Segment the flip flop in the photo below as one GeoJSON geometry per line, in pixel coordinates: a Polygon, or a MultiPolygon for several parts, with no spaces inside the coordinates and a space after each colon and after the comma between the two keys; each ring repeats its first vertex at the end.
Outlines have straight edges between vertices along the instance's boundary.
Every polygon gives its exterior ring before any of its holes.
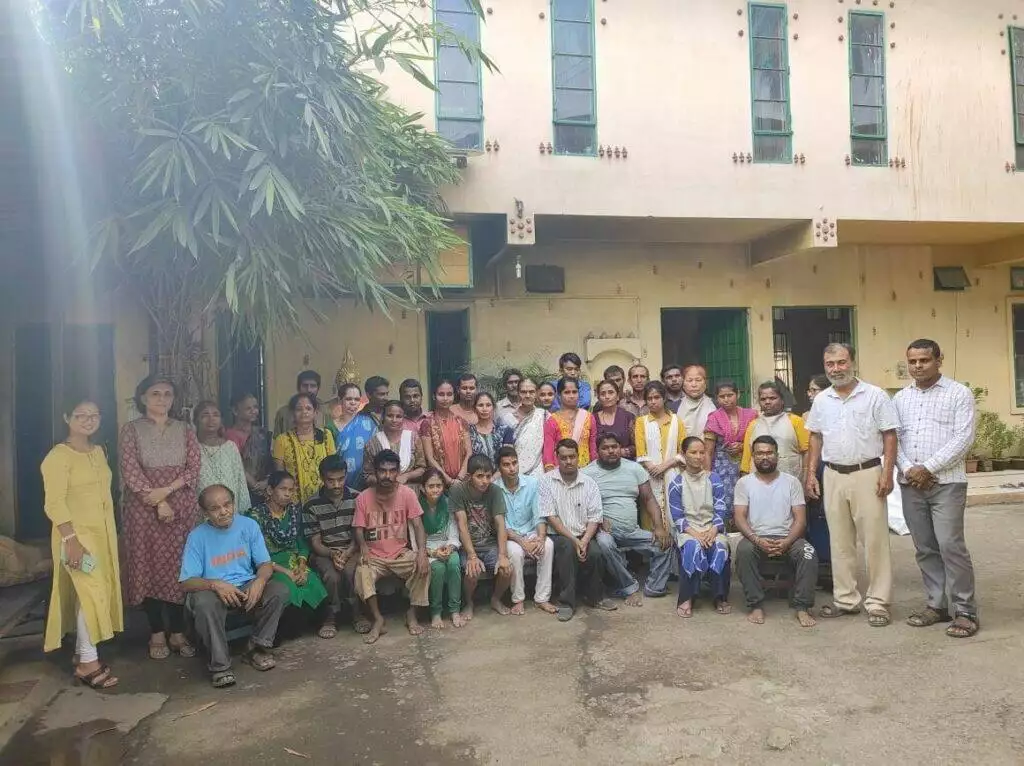
{"type": "Polygon", "coordinates": [[[94,690],[100,691],[113,688],[118,685],[118,679],[112,675],[110,667],[105,664],[101,664],[96,670],[83,676],[76,672],[72,674],[76,683],[80,683],[89,687],[94,690]]]}
{"type": "Polygon", "coordinates": [[[823,618],[829,619],[847,616],[852,616],[860,613],[860,608],[851,610],[841,608],[833,604],[825,604],[819,610],[819,616],[823,618]]]}

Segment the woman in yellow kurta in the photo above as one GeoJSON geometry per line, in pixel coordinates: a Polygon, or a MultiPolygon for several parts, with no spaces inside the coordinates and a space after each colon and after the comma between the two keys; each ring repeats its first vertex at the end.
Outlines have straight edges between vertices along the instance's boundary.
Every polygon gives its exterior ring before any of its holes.
{"type": "MultiPolygon", "coordinates": [[[[671,530],[673,523],[667,506],[667,490],[683,462],[680,454],[681,444],[686,437],[686,431],[681,419],[665,407],[667,393],[663,384],[653,380],[645,386],[644,395],[649,413],[636,419],[635,430],[636,461],[644,467],[649,475],[652,489],[662,511],[665,528],[671,530]]],[[[647,529],[651,523],[645,516],[641,521],[647,529]]]]}
{"type": "Polygon", "coordinates": [[[320,461],[328,455],[337,453],[332,432],[315,426],[316,413],[319,405],[315,397],[303,392],[292,396],[288,406],[294,421],[294,428],[274,437],[272,453],[277,469],[285,471],[295,478],[297,485],[298,503],[303,504],[318,494],[322,485],[319,469],[320,461]]]}
{"type": "Polygon", "coordinates": [[[45,497],[45,513],[53,523],[52,540],[53,560],[61,563],[55,567],[44,644],[44,651],[58,650],[65,633],[77,632],[77,659],[75,679],[96,689],[110,688],[119,682],[107,665],[100,663],[95,644],[112,638],[115,632],[123,632],[123,615],[117,541],[111,492],[112,474],[102,447],[91,444],[90,439],[99,429],[100,415],[97,405],[87,399],[75,403],[63,415],[70,431],[67,440],[53,448],[41,465],[45,497]]]}

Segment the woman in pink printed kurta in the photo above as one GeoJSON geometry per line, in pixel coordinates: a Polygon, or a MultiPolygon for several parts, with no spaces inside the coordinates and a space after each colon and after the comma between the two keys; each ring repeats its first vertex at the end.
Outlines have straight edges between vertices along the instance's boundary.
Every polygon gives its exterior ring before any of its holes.
{"type": "Polygon", "coordinates": [[[184,636],[183,593],[178,580],[185,540],[200,518],[196,492],[201,460],[200,448],[195,435],[182,421],[169,417],[176,393],[173,383],[166,379],[152,376],[140,383],[136,391],[136,404],[144,416],[125,425],[121,432],[119,452],[122,486],[122,511],[127,575],[125,593],[127,605],[144,607],[150,624],[149,654],[152,659],[165,659],[172,648],[183,656],[194,656],[195,650],[184,636]]]}

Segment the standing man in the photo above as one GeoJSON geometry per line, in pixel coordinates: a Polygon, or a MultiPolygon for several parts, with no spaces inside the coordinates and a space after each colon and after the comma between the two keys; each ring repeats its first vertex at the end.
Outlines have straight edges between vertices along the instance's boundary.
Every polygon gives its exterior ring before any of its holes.
{"type": "Polygon", "coordinates": [[[579,449],[577,443],[571,439],[562,439],[556,446],[557,468],[544,474],[540,481],[540,514],[557,536],[554,540],[555,565],[561,589],[559,594],[557,616],[559,621],[566,622],[572,619],[577,605],[577,586],[582,585],[584,601],[595,609],[613,612],[618,607],[605,597],[603,580],[607,571],[607,561],[602,547],[596,543],[595,538],[602,522],[602,511],[600,490],[594,480],[580,473],[578,465],[579,449]]]}
{"type": "Polygon", "coordinates": [[[581,473],[597,482],[602,501],[603,525],[597,536],[597,542],[604,552],[609,571],[618,588],[618,595],[624,598],[627,606],[642,606],[643,600],[637,580],[628,570],[624,551],[636,551],[650,556],[649,574],[644,584],[643,594],[652,597],[661,597],[667,594],[667,584],[674,554],[671,537],[662,520],[663,515],[651,489],[650,477],[645,469],[635,462],[622,459],[622,445],[617,434],[606,432],[598,438],[598,460],[585,467],[581,473]],[[637,514],[638,503],[652,523],[653,532],[640,527],[637,514]]]}
{"type": "Polygon", "coordinates": [[[421,384],[418,380],[410,378],[402,381],[399,388],[399,397],[405,413],[405,429],[413,430],[418,434],[420,424],[429,414],[423,410],[423,390],[421,384]]]}
{"type": "Polygon", "coordinates": [[[389,382],[386,378],[379,376],[372,376],[365,381],[364,392],[368,400],[361,413],[372,417],[378,426],[382,425],[385,405],[390,400],[389,389],[389,382]]]}
{"type": "Polygon", "coordinates": [[[648,410],[644,396],[644,389],[649,381],[650,375],[648,368],[641,364],[636,364],[629,368],[627,377],[629,382],[630,391],[628,397],[624,391],[620,406],[627,411],[637,417],[648,414],[648,410]]]}
{"type": "Polygon", "coordinates": [[[474,405],[474,401],[478,388],[478,382],[476,376],[471,373],[466,373],[459,377],[456,384],[457,402],[450,408],[451,412],[463,420],[467,425],[475,425],[478,420],[474,405]]]}
{"type": "Polygon", "coordinates": [[[494,417],[495,422],[499,422],[502,417],[515,411],[519,406],[519,393],[518,388],[523,376],[519,370],[510,368],[503,371],[502,376],[502,385],[505,395],[497,402],[494,417]]]}
{"type": "MultiPolygon", "coordinates": [[[[320,429],[324,428],[327,409],[318,396],[321,384],[321,377],[319,373],[313,370],[306,370],[299,373],[296,384],[297,393],[308,394],[316,399],[319,405],[316,409],[314,417],[314,426],[320,429]]],[[[295,427],[294,418],[287,404],[278,409],[274,419],[273,432],[275,436],[285,433],[295,427]]]]}
{"type": "Polygon", "coordinates": [[[613,383],[618,390],[620,397],[620,402],[625,396],[625,372],[619,365],[611,365],[604,370],[603,379],[613,383]]]}
{"type": "Polygon", "coordinates": [[[683,371],[681,366],[676,364],[670,364],[663,367],[660,374],[660,378],[666,389],[667,394],[664,406],[675,414],[678,410],[683,398],[683,371]]]}
{"type": "Polygon", "coordinates": [[[778,471],[778,444],[772,436],[762,435],[753,440],[752,460],[756,472],[742,477],[736,484],[734,521],[743,538],[737,546],[736,567],[750,613],[747,619],[754,624],[763,624],[765,619],[763,604],[765,597],[760,570],[760,563],[768,558],[786,557],[794,571],[790,603],[801,627],[813,627],[816,623],[809,611],[814,602],[818,563],[814,548],[803,538],[806,527],[806,510],[804,494],[799,480],[790,474],[778,471]]]}
{"type": "Polygon", "coordinates": [[[356,572],[356,593],[372,613],[373,623],[363,642],[374,644],[386,631],[384,619],[379,608],[375,584],[383,576],[394,575],[405,583],[411,601],[406,618],[408,632],[415,636],[424,633],[416,615],[416,606],[427,607],[430,566],[427,554],[422,519],[423,512],[415,492],[397,481],[400,470],[400,456],[388,448],[378,453],[373,460],[376,484],[360,493],[357,498],[353,526],[359,553],[359,562],[356,572]],[[416,551],[410,549],[409,538],[410,526],[415,537],[416,551]]]}
{"type": "Polygon", "coordinates": [[[449,496],[449,507],[457,522],[461,546],[460,555],[464,572],[462,617],[467,621],[472,620],[474,615],[474,596],[480,576],[489,571],[495,575],[490,604],[495,612],[503,616],[511,613],[501,600],[511,581],[512,571],[507,552],[507,538],[505,520],[506,511],[503,494],[497,485],[491,481],[494,469],[491,459],[483,454],[475,454],[468,460],[466,480],[453,482],[449,496]]]}
{"type": "MultiPolygon", "coordinates": [[[[581,380],[582,364],[581,358],[573,352],[566,352],[559,357],[559,369],[561,378],[577,381],[579,395],[578,402],[578,408],[585,410],[589,410],[592,403],[592,392],[590,384],[581,380]]],[[[557,411],[560,407],[559,397],[556,397],[550,411],[557,411]]]]}
{"type": "Polygon", "coordinates": [[[352,527],[357,494],[346,487],[347,463],[342,456],[335,454],[326,456],[319,464],[319,473],[323,483],[319,494],[307,501],[303,509],[303,527],[312,553],[309,563],[320,577],[328,593],[327,609],[318,635],[328,640],[336,635],[336,619],[343,601],[349,605],[354,631],[365,635],[370,629],[370,623],[362,616],[355,590],[355,573],[359,558],[352,527]]]}
{"type": "Polygon", "coordinates": [[[833,603],[822,607],[820,616],[828,618],[859,613],[863,600],[871,627],[889,626],[892,579],[886,499],[893,488],[893,471],[896,458],[899,421],[895,406],[882,389],[855,377],[855,351],[850,344],[832,343],[824,349],[824,368],[832,386],[815,397],[807,424],[810,435],[810,450],[805,487],[808,496],[816,499],[824,495],[826,518],[830,532],[833,579],[833,603]],[[857,537],[864,540],[869,580],[864,599],[857,588],[857,537]],[[820,461],[824,462],[824,488],[818,485],[817,470],[820,461]]]}
{"type": "Polygon", "coordinates": [[[921,339],[911,342],[906,353],[909,373],[915,382],[896,394],[894,402],[900,421],[897,463],[904,516],[915,544],[917,562],[922,574],[926,595],[926,607],[908,617],[907,625],[922,627],[951,621],[947,593],[952,602],[953,621],[946,631],[947,635],[957,638],[973,637],[979,630],[973,564],[963,535],[967,487],[965,459],[975,437],[975,406],[973,396],[967,387],[941,374],[942,356],[939,345],[933,340],[921,339]]]}
{"type": "Polygon", "coordinates": [[[536,562],[536,585],[534,593],[534,602],[537,608],[550,614],[557,612],[550,600],[554,553],[553,542],[547,534],[547,523],[540,516],[538,478],[520,475],[518,456],[514,446],[506,445],[499,449],[498,454],[501,482],[494,483],[501,489],[505,503],[505,521],[507,540],[507,551],[512,569],[512,614],[521,615],[525,613],[524,565],[528,559],[536,562]]]}
{"type": "Polygon", "coordinates": [[[671,407],[683,422],[687,434],[703,436],[708,418],[717,408],[713,400],[706,395],[707,387],[707,371],[702,365],[691,364],[682,369],[682,389],[683,395],[676,407],[671,407]]]}

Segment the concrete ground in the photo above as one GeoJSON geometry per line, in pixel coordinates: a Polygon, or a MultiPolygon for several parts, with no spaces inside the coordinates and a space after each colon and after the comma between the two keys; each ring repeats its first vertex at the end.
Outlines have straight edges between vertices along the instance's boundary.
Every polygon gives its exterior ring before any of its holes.
{"type": "MultiPolygon", "coordinates": [[[[124,738],[108,730],[96,736],[112,738],[92,757],[51,762],[161,766],[275,764],[660,764],[709,761],[743,764],[1024,763],[1024,590],[1019,540],[1024,539],[1024,515],[1020,506],[971,507],[967,533],[977,567],[983,629],[972,641],[948,639],[941,628],[911,629],[902,620],[919,604],[921,588],[910,538],[891,537],[896,579],[893,627],[871,629],[863,617],[822,620],[815,629],[799,629],[783,601],[768,602],[768,623],[757,627],[746,622],[738,581],[733,584],[734,615],[718,616],[702,603],[690,621],[674,617],[675,596],[609,614],[584,611],[566,625],[532,609],[521,619],[480,611],[470,627],[414,639],[406,634],[398,611],[389,620],[390,632],[371,648],[347,630],[330,642],[310,636],[288,641],[278,651],[278,668],[265,674],[240,666],[238,687],[224,692],[209,688],[201,660],[148,661],[141,645],[128,644],[113,658],[122,681],[121,694],[156,692],[169,696],[163,707],[124,738]]],[[[26,755],[67,747],[56,733],[34,735],[32,722],[0,757],[0,764],[52,763],[26,755]]]]}

